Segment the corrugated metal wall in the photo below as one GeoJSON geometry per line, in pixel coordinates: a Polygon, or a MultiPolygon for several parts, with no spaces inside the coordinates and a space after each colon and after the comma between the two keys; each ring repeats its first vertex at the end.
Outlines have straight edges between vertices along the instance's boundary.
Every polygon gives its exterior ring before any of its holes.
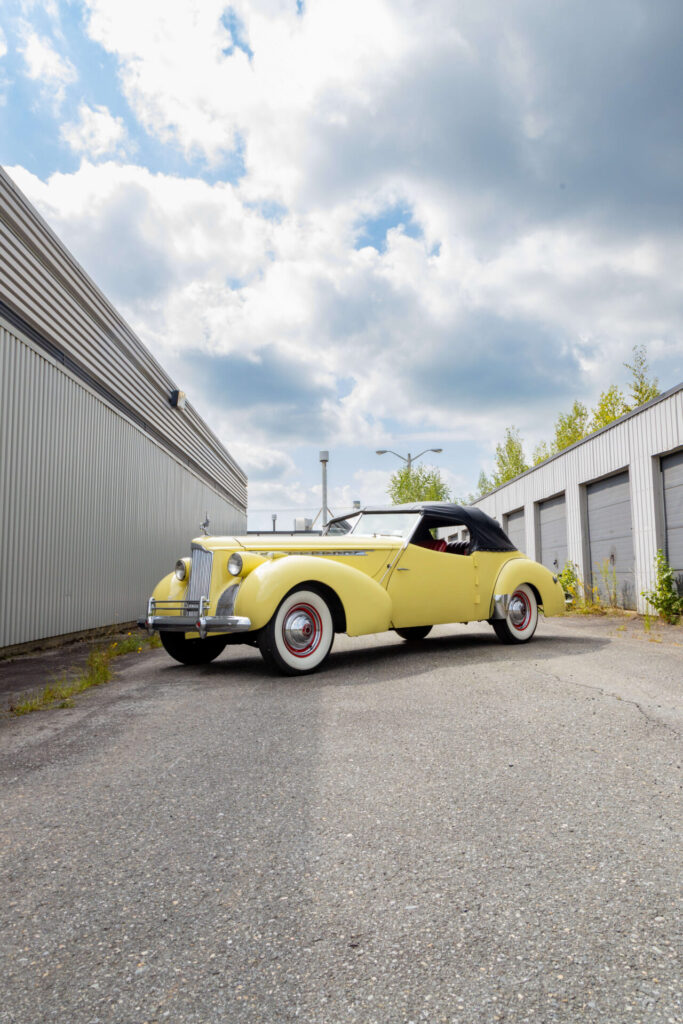
{"type": "Polygon", "coordinates": [[[239,504],[246,506],[246,476],[189,403],[181,414],[170,407],[169,392],[177,387],[4,171],[0,168],[0,299],[31,328],[54,345],[79,368],[107,387],[113,396],[189,460],[197,463],[202,471],[239,504]]]}
{"type": "Polygon", "coordinates": [[[590,554],[588,539],[586,489],[588,484],[623,470],[629,470],[635,574],[634,587],[638,610],[647,611],[647,604],[640,594],[654,586],[654,558],[658,547],[665,548],[665,526],[660,456],[671,453],[683,447],[683,382],[635,412],[626,416],[493,492],[478,502],[478,506],[502,523],[509,512],[523,507],[525,511],[526,552],[537,559],[540,555],[540,538],[537,534],[538,503],[561,492],[565,492],[567,519],[567,557],[576,564],[582,577],[588,580],[591,575],[590,554]]]}
{"type": "Polygon", "coordinates": [[[189,552],[189,539],[197,534],[206,510],[210,513],[212,533],[242,533],[246,526],[245,511],[199,477],[44,352],[0,322],[0,553],[0,647],[136,618],[145,610],[147,598],[157,580],[172,569],[176,557],[189,552]]]}

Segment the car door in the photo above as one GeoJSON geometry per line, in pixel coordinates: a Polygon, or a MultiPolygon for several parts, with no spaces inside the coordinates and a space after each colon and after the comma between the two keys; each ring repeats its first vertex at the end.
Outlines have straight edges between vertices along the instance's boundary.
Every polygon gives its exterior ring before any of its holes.
{"type": "Polygon", "coordinates": [[[488,616],[488,599],[485,614],[481,610],[478,573],[475,565],[476,555],[462,555],[435,551],[416,545],[409,544],[399,557],[386,583],[388,593],[392,600],[394,627],[402,627],[472,620],[488,616]]]}

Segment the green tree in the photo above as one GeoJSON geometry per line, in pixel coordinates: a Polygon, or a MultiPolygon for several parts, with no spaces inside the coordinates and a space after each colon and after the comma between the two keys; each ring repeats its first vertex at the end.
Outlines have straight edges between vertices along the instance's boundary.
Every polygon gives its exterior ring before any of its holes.
{"type": "Polygon", "coordinates": [[[614,421],[629,410],[624,396],[618,385],[612,385],[600,395],[598,403],[592,412],[592,416],[589,427],[590,432],[596,431],[614,421]]]}
{"type": "Polygon", "coordinates": [[[484,471],[480,472],[475,492],[465,495],[460,498],[453,499],[456,503],[465,506],[472,506],[483,496],[493,490],[495,486],[492,482],[486,475],[484,471]]]}
{"type": "Polygon", "coordinates": [[[477,491],[475,496],[469,496],[476,500],[494,489],[495,485],[487,476],[483,469],[480,473],[477,484],[477,491]]]}
{"type": "Polygon", "coordinates": [[[659,383],[657,378],[648,379],[649,369],[646,356],[645,345],[636,345],[633,349],[633,362],[623,364],[631,373],[631,380],[630,384],[632,403],[625,411],[630,411],[651,400],[659,394],[659,383]]]}
{"type": "Polygon", "coordinates": [[[387,492],[393,505],[398,504],[422,501],[450,501],[450,491],[437,468],[420,464],[411,466],[405,465],[392,474],[387,492]]]}
{"type": "Polygon", "coordinates": [[[588,434],[588,411],[585,405],[576,399],[570,412],[566,414],[560,414],[555,425],[555,436],[553,446],[556,452],[561,451],[580,440],[588,434]]]}
{"type": "Polygon", "coordinates": [[[506,428],[504,441],[496,446],[496,467],[494,471],[492,480],[494,488],[514,478],[528,469],[523,450],[522,442],[518,429],[513,426],[506,428]]]}
{"type": "Polygon", "coordinates": [[[532,455],[532,462],[534,467],[555,453],[552,447],[547,442],[543,441],[538,444],[534,449],[532,455]]]}

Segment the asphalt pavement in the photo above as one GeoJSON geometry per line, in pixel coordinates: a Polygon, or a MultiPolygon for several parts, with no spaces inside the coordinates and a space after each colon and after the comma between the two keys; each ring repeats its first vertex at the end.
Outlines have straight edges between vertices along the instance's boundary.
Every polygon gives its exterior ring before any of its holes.
{"type": "Polygon", "coordinates": [[[443,627],[414,649],[390,635],[338,640],[323,672],[295,680],[269,676],[256,650],[231,647],[211,666],[186,669],[159,650],[117,659],[115,680],[76,699],[76,706],[0,721],[0,1023],[108,1024],[250,1022],[261,1024],[564,1022],[675,1024],[683,1020],[679,955],[681,852],[680,754],[683,635],[678,629],[650,636],[641,628],[565,619],[543,622],[533,643],[515,649],[499,644],[488,626],[443,627]]]}

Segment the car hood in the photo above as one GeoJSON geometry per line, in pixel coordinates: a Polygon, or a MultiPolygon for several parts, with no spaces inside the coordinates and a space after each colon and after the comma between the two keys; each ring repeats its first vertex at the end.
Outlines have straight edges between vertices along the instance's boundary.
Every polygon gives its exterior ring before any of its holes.
{"type": "Polygon", "coordinates": [[[191,542],[207,551],[247,550],[259,553],[280,552],[295,554],[344,552],[348,553],[371,550],[391,550],[400,547],[403,542],[400,538],[351,536],[346,535],[327,537],[318,536],[270,537],[266,534],[255,536],[198,536],[191,542]]]}

